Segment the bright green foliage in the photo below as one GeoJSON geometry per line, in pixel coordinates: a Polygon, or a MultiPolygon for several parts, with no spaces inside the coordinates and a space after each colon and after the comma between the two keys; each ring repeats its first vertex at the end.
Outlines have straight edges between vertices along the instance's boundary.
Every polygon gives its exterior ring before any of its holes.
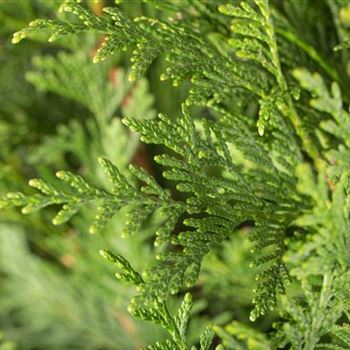
{"type": "MultiPolygon", "coordinates": [[[[348,171],[349,167],[349,163],[347,155],[350,144],[349,137],[350,124],[349,119],[350,114],[343,109],[343,102],[339,85],[334,81],[331,86],[331,91],[329,91],[320,75],[316,73],[312,74],[304,69],[295,69],[294,74],[295,78],[299,80],[302,87],[308,91],[309,91],[313,98],[310,101],[310,106],[316,110],[324,113],[330,117],[321,121],[320,127],[326,132],[335,136],[340,142],[337,148],[331,147],[325,145],[326,151],[325,155],[330,163],[329,171],[329,175],[332,181],[338,181],[341,175],[348,171]]],[[[322,137],[325,138],[325,142],[327,142],[327,135],[322,137]]]]}
{"type": "Polygon", "coordinates": [[[313,233],[304,244],[296,243],[288,257],[293,267],[291,274],[301,281],[303,299],[291,295],[282,299],[283,311],[289,322],[281,323],[276,327],[281,328],[277,333],[277,343],[286,344],[291,343],[295,349],[314,349],[322,336],[331,331],[335,323],[347,309],[349,281],[349,264],[348,257],[349,245],[347,237],[350,228],[348,215],[343,213],[349,213],[348,184],[348,174],[344,173],[336,184],[332,185],[333,192],[330,201],[326,174],[321,172],[317,181],[314,180],[310,167],[306,165],[301,165],[298,171],[300,177],[299,190],[312,198],[314,202],[313,210],[297,219],[296,224],[313,233]]]}
{"type": "MultiPolygon", "coordinates": [[[[178,206],[171,199],[168,193],[158,186],[154,180],[146,175],[142,170],[130,165],[130,171],[134,173],[140,180],[144,181],[148,184],[142,187],[140,192],[131,184],[127,180],[111,162],[105,158],[101,158],[100,163],[104,170],[108,179],[112,185],[112,191],[109,192],[88,183],[80,175],[75,175],[67,171],[60,171],[56,173],[57,178],[68,184],[67,190],[59,191],[54,188],[51,184],[39,179],[31,179],[28,184],[43,193],[32,196],[26,196],[20,193],[9,193],[6,200],[3,200],[5,206],[23,206],[22,211],[23,214],[28,214],[41,209],[49,205],[58,204],[62,205],[62,208],[53,219],[53,224],[58,225],[65,223],[84,206],[91,204],[97,206],[97,214],[92,225],[90,227],[90,232],[95,233],[101,230],[116,212],[123,206],[128,206],[132,212],[132,216],[137,217],[140,224],[153,212],[160,207],[165,211],[178,211],[178,206]]],[[[128,222],[127,233],[131,233],[138,230],[138,226],[133,222],[128,222]]]]}
{"type": "MultiPolygon", "coordinates": [[[[248,180],[257,172],[253,169],[245,174],[237,176],[236,167],[225,144],[218,144],[219,136],[225,129],[225,124],[230,116],[223,116],[223,128],[205,125],[209,133],[201,138],[190,119],[188,113],[184,110],[184,117],[179,120],[179,126],[174,126],[161,115],[159,121],[136,119],[129,119],[125,121],[131,129],[141,133],[141,140],[165,145],[184,159],[182,160],[164,155],[156,158],[157,162],[172,169],[164,172],[164,177],[178,182],[177,190],[194,194],[187,199],[187,206],[173,202],[166,191],[162,189],[146,174],[131,166],[132,172],[147,185],[139,192],[128,182],[110,162],[104,159],[101,162],[113,186],[113,193],[108,193],[89,184],[80,177],[67,172],[58,172],[57,176],[71,186],[73,193],[56,191],[51,185],[39,180],[31,180],[30,184],[40,190],[44,194],[27,197],[17,193],[9,193],[6,204],[24,206],[23,212],[28,213],[51,204],[65,204],[54,220],[55,224],[63,223],[78,211],[81,206],[91,203],[97,205],[99,209],[90,231],[95,232],[102,227],[112,214],[123,205],[130,206],[133,216],[130,231],[135,231],[140,223],[161,206],[167,217],[178,217],[186,209],[189,214],[206,213],[206,217],[199,219],[189,218],[184,221],[185,225],[194,228],[199,234],[194,235],[192,231],[185,231],[175,237],[168,237],[172,244],[184,246],[182,255],[172,253],[159,255],[160,263],[149,272],[153,279],[146,290],[160,298],[166,297],[168,292],[175,293],[184,285],[190,286],[196,281],[203,256],[226,238],[234,227],[248,220],[253,220],[257,223],[251,235],[257,252],[274,247],[274,252],[267,252],[255,262],[267,266],[259,274],[260,285],[256,299],[257,313],[264,313],[268,307],[273,307],[276,292],[284,292],[284,283],[288,279],[284,264],[281,260],[284,248],[283,237],[284,229],[297,213],[296,208],[301,205],[301,198],[295,197],[295,204],[289,202],[283,213],[286,224],[277,216],[274,222],[263,222],[270,214],[278,212],[276,204],[283,205],[283,197],[272,184],[268,184],[264,189],[252,187],[248,180]],[[205,176],[210,167],[225,168],[229,171],[226,178],[221,179],[205,176]],[[267,199],[272,203],[264,207],[263,202],[267,199]],[[233,207],[227,205],[231,201],[237,201],[233,207]],[[265,232],[269,234],[269,240],[265,239],[265,232]],[[286,215],[289,206],[290,216],[286,215]]],[[[261,153],[259,176],[264,177],[263,166],[266,166],[266,175],[273,176],[269,167],[274,168],[270,159],[261,153]]],[[[243,153],[247,152],[242,144],[237,144],[243,153]]],[[[158,236],[158,243],[161,236],[170,234],[162,231],[158,236]]],[[[283,187],[283,176],[278,181],[283,187]]],[[[292,185],[285,182],[286,190],[292,185]]],[[[231,136],[227,129],[227,138],[231,136]]],[[[166,229],[171,230],[168,224],[166,229]]]]}
{"type": "MultiPolygon", "coordinates": [[[[151,321],[158,324],[168,332],[170,337],[162,343],[158,342],[154,345],[151,345],[144,348],[146,350],[176,350],[174,349],[184,350],[188,349],[186,333],[192,306],[192,297],[190,293],[187,293],[184,298],[175,315],[171,315],[165,301],[160,301],[157,299],[152,300],[150,304],[144,302],[144,299],[140,302],[139,298],[132,299],[128,308],[129,312],[134,316],[143,320],[151,321]]],[[[121,272],[116,274],[117,279],[130,282],[142,289],[145,283],[141,275],[132,268],[128,261],[121,256],[116,255],[107,250],[99,252],[103,257],[119,267],[121,272]]],[[[200,337],[200,350],[209,350],[214,333],[209,326],[200,337]]],[[[190,349],[195,350],[195,345],[190,349]]]]}
{"type": "MultiPolygon", "coordinates": [[[[118,267],[117,278],[134,284],[137,290],[128,309],[134,317],[157,324],[167,332],[168,337],[144,349],[157,350],[193,349],[210,350],[215,331],[223,343],[216,349],[287,349],[310,350],[320,347],[338,349],[342,345],[326,345],[332,334],[346,344],[346,327],[337,325],[349,312],[349,175],[350,127],[347,41],[349,4],[345,1],[321,1],[318,5],[306,0],[281,2],[264,0],[222,1],[146,1],[141,15],[134,15],[132,6],[127,2],[97,9],[79,1],[68,0],[61,2],[57,18],[35,20],[13,35],[13,43],[49,34],[49,42],[62,42],[68,49],[70,38],[94,39],[91,32],[102,39],[97,46],[86,44],[86,51],[60,52],[54,56],[37,56],[26,77],[40,92],[57,94],[79,105],[88,116],[86,121],[60,125],[55,135],[47,138],[37,149],[39,154],[30,158],[36,164],[52,153],[59,162],[46,159],[46,163],[66,167],[65,152],[73,152],[84,169],[58,170],[56,180],[45,171],[28,183],[41,193],[10,192],[0,201],[3,208],[20,207],[25,215],[53,205],[61,207],[53,220],[54,225],[75,225],[82,217],[92,233],[109,231],[115,222],[124,220],[123,234],[139,235],[150,226],[155,262],[148,260],[134,269],[132,261],[106,248],[100,254],[118,267]],[[240,319],[222,327],[200,327],[195,340],[190,339],[192,299],[189,288],[201,297],[225,300],[222,320],[240,319]],[[155,118],[146,80],[140,79],[144,74],[150,79],[170,80],[183,96],[181,115],[174,111],[164,111],[155,118]],[[137,166],[138,138],[146,144],[157,165],[137,166]],[[275,321],[275,329],[268,336],[248,325],[247,309],[251,309],[249,319],[260,323],[263,330],[275,321]],[[123,71],[113,64],[130,53],[129,83],[124,77],[123,71]],[[175,309],[171,295],[185,294],[181,304],[175,309]],[[130,137],[122,123],[135,133],[130,137]],[[95,213],[91,220],[84,212],[95,213]],[[233,287],[231,291],[214,291],[233,287]],[[128,105],[128,97],[135,101],[128,105]],[[249,265],[253,272],[245,272],[249,265]]],[[[217,311],[207,305],[210,314],[217,311]]]]}
{"type": "Polygon", "coordinates": [[[271,345],[267,338],[261,333],[256,330],[238,322],[234,321],[227,325],[223,328],[219,327],[216,327],[215,332],[223,339],[223,343],[227,349],[252,350],[271,350],[271,345]]]}
{"type": "MultiPolygon", "coordinates": [[[[265,264],[265,269],[257,276],[261,283],[256,300],[258,314],[265,311],[269,307],[273,307],[276,291],[283,292],[285,282],[288,278],[284,265],[281,259],[284,247],[283,238],[284,224],[282,220],[276,216],[276,221],[271,223],[271,213],[277,211],[272,202],[283,204],[283,199],[271,183],[262,188],[254,188],[249,181],[251,176],[274,176],[271,171],[274,167],[272,161],[266,155],[260,154],[260,159],[251,159],[253,169],[239,175],[236,173],[237,166],[232,160],[230,152],[225,143],[219,143],[220,138],[230,142],[249,158],[249,150],[255,143],[249,136],[248,129],[245,141],[235,135],[228,127],[233,117],[228,115],[222,116],[222,122],[218,121],[216,125],[207,123],[201,127],[207,131],[203,137],[197,132],[185,110],[184,117],[179,122],[179,126],[174,126],[161,116],[159,121],[133,120],[125,120],[132,130],[140,132],[142,141],[163,144],[184,158],[182,162],[168,156],[156,157],[156,161],[165,166],[174,168],[163,173],[166,178],[179,182],[177,190],[194,194],[186,200],[190,207],[189,214],[207,213],[208,217],[200,219],[186,219],[184,224],[196,228],[199,235],[195,235],[191,232],[184,232],[172,240],[186,247],[184,253],[192,258],[186,265],[198,266],[203,255],[226,238],[233,228],[248,220],[254,220],[256,224],[251,235],[254,242],[254,249],[259,252],[267,248],[275,250],[257,259],[256,264],[265,264]],[[211,167],[227,169],[227,175],[220,179],[206,175],[211,167]],[[271,202],[271,207],[262,205],[268,198],[271,202]],[[259,163],[259,175],[254,168],[255,163],[259,163]],[[264,222],[267,216],[270,220],[270,223],[264,222]],[[263,235],[268,232],[269,240],[263,235]],[[216,236],[214,241],[213,232],[216,236]]],[[[285,219],[292,220],[297,206],[301,206],[301,199],[295,198],[295,204],[290,203],[291,218],[284,211],[285,219]]],[[[277,180],[283,187],[283,178],[277,180]]],[[[286,190],[292,184],[285,182],[286,190]]],[[[176,291],[179,285],[173,285],[176,291]]],[[[165,274],[164,269],[158,273],[165,274]]]]}
{"type": "Polygon", "coordinates": [[[347,324],[342,324],[344,325],[335,326],[332,330],[332,334],[334,337],[334,342],[325,344],[326,343],[324,343],[317,347],[320,349],[346,350],[350,348],[350,338],[349,325],[347,324]]]}
{"type": "Polygon", "coordinates": [[[116,265],[122,270],[122,274],[117,274],[116,276],[118,279],[127,281],[131,282],[136,285],[139,285],[143,283],[143,280],[141,276],[135,271],[133,269],[127,260],[121,256],[117,256],[107,250],[103,251],[100,251],[100,255],[104,258],[116,265]]]}

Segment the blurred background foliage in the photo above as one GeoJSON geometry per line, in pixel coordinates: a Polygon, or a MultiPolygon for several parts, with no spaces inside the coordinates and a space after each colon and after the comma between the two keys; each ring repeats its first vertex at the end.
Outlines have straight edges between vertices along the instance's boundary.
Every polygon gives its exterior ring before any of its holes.
{"type": "MultiPolygon", "coordinates": [[[[54,172],[61,168],[81,174],[90,181],[100,186],[109,186],[97,163],[98,156],[105,155],[122,170],[131,162],[143,166],[162,183],[159,170],[151,160],[155,152],[154,146],[140,145],[137,136],[131,134],[121,123],[121,117],[126,116],[153,118],[159,111],[175,118],[181,113],[180,108],[188,86],[173,87],[169,82],[159,82],[159,74],[162,70],[162,59],[156,59],[144,78],[132,84],[126,79],[130,64],[126,53],[120,53],[103,63],[93,64],[91,58],[100,39],[90,33],[48,44],[45,37],[38,36],[15,47],[11,43],[11,35],[37,17],[53,18],[61,2],[53,0],[0,0],[0,194],[15,191],[28,192],[27,180],[36,176],[55,182],[54,172]]],[[[135,292],[129,285],[117,283],[113,277],[113,267],[99,257],[98,250],[109,247],[126,257],[139,270],[153,263],[152,242],[153,229],[159,220],[156,215],[141,229],[138,235],[123,238],[123,213],[118,214],[99,236],[88,234],[87,218],[94,214],[87,209],[76,215],[71,223],[56,227],[51,222],[55,208],[23,217],[17,209],[0,211],[0,330],[0,350],[37,350],[88,349],[121,350],[136,349],[162,337],[160,328],[135,320],[126,311],[127,303],[135,292]]],[[[240,329],[237,322],[247,322],[252,298],[250,288],[255,274],[249,269],[250,247],[244,228],[218,251],[210,254],[204,262],[198,286],[193,292],[196,302],[191,323],[191,338],[196,340],[200,330],[209,319],[218,325],[217,332],[223,339],[229,339],[233,329],[240,329]]],[[[311,45],[315,41],[325,57],[329,54],[331,32],[327,28],[332,23],[319,15],[326,12],[312,5],[313,0],[275,1],[292,23],[296,19],[296,31],[310,36],[306,39],[311,45]]],[[[131,15],[154,14],[155,8],[139,1],[126,1],[122,6],[131,15]]],[[[339,35],[348,28],[350,21],[349,12],[344,9],[338,29],[339,35]]],[[[92,1],[87,4],[97,15],[109,1],[92,1]]],[[[257,322],[255,327],[264,330],[272,328],[273,316],[257,322]]],[[[330,7],[341,6],[341,1],[330,1],[330,7]]],[[[343,51],[341,59],[348,63],[347,53],[343,51]]],[[[339,70],[348,65],[339,65],[339,70]]],[[[348,73],[339,71],[340,76],[348,73]]],[[[330,60],[337,58],[332,54],[330,60]]]]}

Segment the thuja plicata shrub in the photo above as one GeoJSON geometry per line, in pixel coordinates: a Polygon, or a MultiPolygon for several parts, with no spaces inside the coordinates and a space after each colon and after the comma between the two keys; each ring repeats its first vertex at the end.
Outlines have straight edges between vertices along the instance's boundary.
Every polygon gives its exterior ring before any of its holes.
{"type": "MultiPolygon", "coordinates": [[[[115,246],[104,246],[99,255],[113,265],[116,275],[115,294],[124,283],[134,287],[127,310],[134,318],[150,322],[165,330],[152,345],[141,345],[148,350],[223,349],[350,349],[350,220],[350,82],[349,78],[350,2],[346,0],[234,0],[230,1],[196,0],[109,1],[92,3],[68,0],[60,2],[57,15],[33,20],[28,26],[14,33],[12,41],[16,45],[26,38],[54,50],[33,60],[34,70],[27,74],[27,79],[42,91],[54,92],[84,105],[94,117],[95,125],[90,124],[89,135],[96,144],[105,145],[81,151],[82,166],[73,171],[62,168],[53,175],[29,179],[33,191],[24,188],[5,194],[0,203],[5,212],[19,206],[23,214],[56,209],[51,223],[73,228],[82,216],[86,231],[101,236],[116,223],[123,226],[115,246]],[[111,73],[122,75],[111,64],[116,57],[121,57],[128,79],[123,82],[142,90],[132,109],[126,108],[131,97],[114,97],[121,85],[114,86],[111,73]],[[148,228],[149,234],[142,242],[140,250],[151,251],[151,258],[140,263],[122,254],[118,247],[124,236],[136,237],[148,228]],[[177,108],[153,115],[151,93],[156,101],[174,98],[177,108]],[[87,56],[78,55],[73,42],[86,46],[87,56]],[[117,104],[125,108],[117,113],[123,118],[113,118],[117,104]],[[181,99],[173,92],[162,96],[162,90],[181,91],[181,99]],[[105,142],[124,145],[106,148],[105,142]],[[87,209],[93,214],[81,216],[87,209]],[[147,80],[152,85],[148,93],[147,80]],[[100,132],[110,129],[110,134],[100,132]]],[[[39,149],[42,157],[57,152],[59,138],[70,144],[68,129],[75,127],[65,125],[39,149]]],[[[115,349],[123,349],[116,340],[115,349]]]]}

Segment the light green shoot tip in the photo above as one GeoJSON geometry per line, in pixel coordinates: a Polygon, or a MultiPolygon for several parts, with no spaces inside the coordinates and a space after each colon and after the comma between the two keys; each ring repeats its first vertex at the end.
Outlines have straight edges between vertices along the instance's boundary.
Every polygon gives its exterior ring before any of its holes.
{"type": "Polygon", "coordinates": [[[128,76],[128,80],[129,82],[133,82],[136,81],[136,78],[134,74],[132,73],[131,72],[128,76]]]}
{"type": "Polygon", "coordinates": [[[100,250],[99,253],[101,257],[106,258],[108,257],[108,255],[106,251],[104,250],[100,250]]]}
{"type": "Polygon", "coordinates": [[[60,225],[60,223],[59,219],[55,217],[56,218],[52,219],[52,221],[53,225],[58,226],[56,225],[60,225]]]}
{"type": "Polygon", "coordinates": [[[192,297],[191,293],[186,293],[184,299],[185,302],[187,303],[191,303],[192,301],[192,297]]]}
{"type": "Polygon", "coordinates": [[[96,234],[97,233],[97,229],[95,225],[91,225],[93,226],[90,226],[89,231],[90,234],[96,234]]]}
{"type": "Polygon", "coordinates": [[[11,39],[12,44],[16,44],[20,42],[20,41],[26,37],[26,33],[22,31],[18,31],[13,34],[12,41],[11,39]]]}
{"type": "Polygon", "coordinates": [[[28,183],[30,185],[28,186],[35,187],[38,185],[38,180],[36,179],[30,179],[28,183]]]}
{"type": "Polygon", "coordinates": [[[224,4],[220,4],[222,5],[219,5],[218,10],[220,13],[225,13],[226,9],[226,6],[224,4]]]}
{"type": "Polygon", "coordinates": [[[63,179],[65,174],[64,171],[57,171],[55,175],[56,175],[57,178],[62,179],[63,179]]]}
{"type": "Polygon", "coordinates": [[[264,128],[265,127],[262,126],[258,127],[258,132],[260,136],[263,136],[264,134],[264,128]]]}
{"type": "Polygon", "coordinates": [[[25,206],[27,207],[24,207],[21,209],[21,213],[24,214],[28,214],[32,212],[31,208],[29,206],[25,206]]]}

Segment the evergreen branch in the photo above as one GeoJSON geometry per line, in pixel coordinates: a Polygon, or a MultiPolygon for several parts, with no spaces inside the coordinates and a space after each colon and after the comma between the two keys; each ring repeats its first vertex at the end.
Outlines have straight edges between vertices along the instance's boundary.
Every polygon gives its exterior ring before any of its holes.
{"type": "Polygon", "coordinates": [[[263,94],[258,123],[257,124],[260,136],[264,134],[265,124],[270,118],[270,114],[273,110],[270,105],[267,112],[264,107],[270,100],[277,102],[278,110],[291,121],[298,135],[302,141],[305,149],[310,156],[317,164],[319,156],[318,152],[303,125],[302,121],[298,115],[292,101],[286,81],[281,69],[271,11],[267,0],[257,0],[254,2],[260,11],[258,12],[245,2],[241,2],[241,7],[234,7],[231,5],[221,6],[220,11],[228,15],[233,16],[238,19],[243,18],[244,22],[233,22],[232,31],[242,35],[243,39],[236,39],[230,42],[239,50],[237,54],[242,57],[250,59],[256,60],[268,71],[275,77],[280,93],[276,95],[277,89],[271,91],[269,96],[263,94]],[[249,22],[249,30],[245,29],[247,19],[249,22]],[[268,51],[267,53],[264,44],[268,46],[268,51]],[[254,39],[256,36],[258,40],[254,39]]]}
{"type": "Polygon", "coordinates": [[[92,205],[97,206],[97,213],[93,223],[90,228],[90,232],[93,233],[100,231],[112,217],[121,207],[128,206],[132,212],[136,222],[131,222],[127,223],[127,232],[134,232],[138,230],[140,224],[157,209],[164,206],[165,202],[168,202],[168,209],[172,210],[179,207],[172,201],[168,193],[156,184],[154,180],[150,178],[141,170],[131,166],[130,169],[142,181],[148,181],[147,185],[142,187],[140,192],[131,184],[126,179],[112,163],[105,158],[101,158],[100,163],[113,187],[111,192],[105,190],[97,187],[86,182],[82,177],[66,171],[60,171],[55,174],[59,179],[68,184],[70,188],[66,190],[58,190],[52,185],[40,179],[31,179],[28,184],[43,193],[30,196],[26,196],[21,193],[10,193],[2,201],[3,206],[18,206],[22,207],[22,213],[28,214],[54,204],[62,205],[62,209],[58,213],[53,220],[54,225],[59,225],[65,223],[83,207],[87,205],[92,205]]]}
{"type": "MultiPolygon", "coordinates": [[[[166,301],[161,301],[156,298],[151,300],[145,300],[142,295],[138,296],[131,301],[128,310],[132,315],[143,320],[150,321],[158,324],[168,332],[170,336],[165,342],[158,342],[154,345],[147,346],[143,349],[152,350],[188,350],[189,346],[186,334],[192,305],[192,297],[190,293],[186,293],[182,302],[175,315],[171,315],[167,306],[166,301]]],[[[134,270],[126,259],[119,255],[114,254],[108,250],[104,250],[100,252],[101,256],[116,265],[122,272],[116,274],[118,279],[128,281],[142,289],[145,283],[141,275],[134,270]]],[[[209,350],[212,340],[214,334],[210,327],[207,327],[200,338],[200,350],[209,350]]],[[[196,349],[194,346],[190,349],[196,349]]]]}
{"type": "Polygon", "coordinates": [[[349,127],[350,129],[350,116],[348,112],[344,110],[341,92],[339,85],[335,82],[332,83],[330,92],[325,84],[321,76],[317,73],[312,74],[305,69],[295,69],[293,73],[294,77],[298,80],[302,88],[309,92],[312,97],[309,102],[310,106],[319,113],[326,113],[331,119],[322,120],[320,124],[320,128],[335,137],[341,142],[337,148],[332,147],[327,149],[325,155],[330,165],[327,169],[329,175],[332,181],[338,181],[341,176],[347,171],[349,163],[346,155],[350,146],[349,142],[350,138],[349,127]]]}
{"type": "MultiPolygon", "coordinates": [[[[106,7],[100,16],[73,0],[66,0],[61,7],[68,17],[33,21],[29,27],[14,34],[14,43],[43,30],[50,33],[49,41],[88,32],[97,33],[105,38],[92,61],[99,62],[118,51],[129,50],[131,54],[130,80],[136,80],[150,68],[153,73],[153,63],[159,56],[164,59],[160,80],[171,80],[175,87],[189,80],[190,86],[182,106],[182,114],[176,118],[161,113],[156,119],[128,117],[122,120],[144,143],[159,145],[163,152],[155,157],[165,179],[174,184],[172,188],[177,201],[173,201],[171,193],[140,168],[130,165],[129,170],[141,184],[140,189],[105,157],[100,161],[110,185],[107,190],[93,181],[66,171],[57,174],[62,183],[33,179],[29,184],[43,193],[30,196],[13,192],[1,201],[1,206],[20,206],[25,214],[52,205],[62,205],[53,224],[65,223],[82,208],[91,204],[99,209],[90,232],[100,231],[114,214],[125,207],[127,211],[127,231],[137,232],[154,212],[161,212],[155,235],[156,257],[158,261],[140,275],[125,258],[105,250],[101,254],[119,268],[117,278],[136,284],[139,293],[130,304],[129,310],[134,316],[160,325],[169,335],[166,340],[145,348],[158,350],[172,349],[187,350],[190,345],[187,332],[192,301],[188,293],[175,314],[168,307],[168,297],[194,285],[198,279],[203,259],[209,254],[219,250],[222,244],[242,227],[248,228],[253,257],[250,262],[256,273],[251,321],[274,310],[281,311],[280,324],[274,338],[277,346],[303,350],[314,350],[346,311],[346,290],[348,286],[349,178],[350,117],[342,98],[345,90],[337,72],[324,58],[318,47],[307,44],[287,22],[284,16],[288,9],[266,0],[242,1],[236,6],[229,4],[217,6],[209,1],[187,0],[183,2],[149,1],[150,9],[159,9],[152,18],[142,15],[130,19],[121,6],[106,7]],[[335,80],[329,89],[327,80],[304,69],[295,69],[296,62],[309,67],[316,64],[335,80]],[[304,91],[300,95],[293,76],[304,91]],[[280,19],[276,13],[277,7],[282,12],[280,19]],[[288,287],[291,279],[294,287],[288,287]]],[[[109,63],[94,67],[83,66],[80,71],[87,75],[83,88],[76,92],[72,86],[64,86],[78,69],[72,56],[59,54],[56,59],[43,58],[34,62],[43,74],[42,80],[36,72],[28,74],[29,80],[45,91],[53,91],[82,104],[101,120],[110,119],[117,104],[116,91],[107,88],[95,98],[89,88],[99,89],[100,79],[90,83],[91,76],[104,72],[109,63]]],[[[259,340],[265,349],[270,348],[270,342],[260,334],[234,323],[234,330],[216,328],[228,346],[246,349],[259,340]]],[[[199,339],[201,350],[209,349],[214,333],[209,326],[199,339]]],[[[101,123],[98,127],[105,128],[110,123],[101,123]]],[[[341,345],[335,343],[327,346],[337,348],[341,345]]],[[[320,27],[327,22],[322,18],[320,27]]]]}

